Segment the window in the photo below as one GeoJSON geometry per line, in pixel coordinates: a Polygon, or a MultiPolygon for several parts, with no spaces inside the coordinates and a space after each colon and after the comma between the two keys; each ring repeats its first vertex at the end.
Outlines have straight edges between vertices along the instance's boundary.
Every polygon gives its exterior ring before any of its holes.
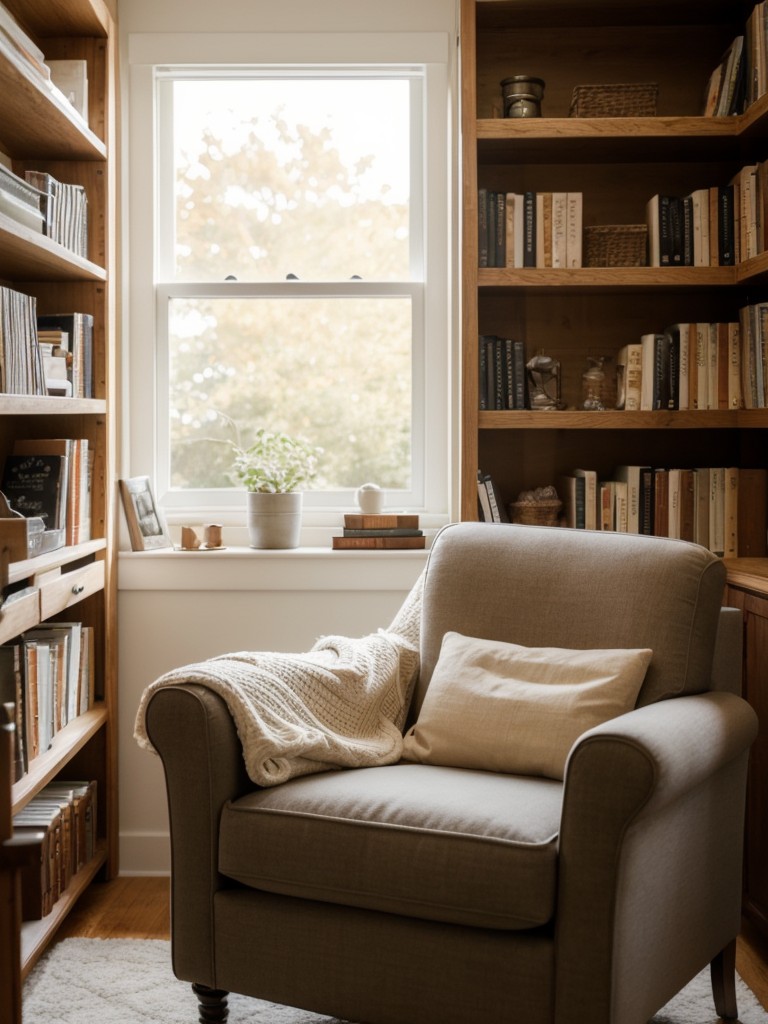
{"type": "Polygon", "coordinates": [[[305,502],[309,509],[350,507],[357,486],[372,479],[396,497],[397,505],[443,514],[447,511],[449,332],[447,130],[433,108],[440,95],[446,115],[445,68],[432,61],[299,64],[133,63],[131,143],[138,132],[154,149],[152,189],[132,145],[132,190],[144,228],[132,246],[131,353],[149,345],[136,321],[149,328],[155,369],[153,415],[147,424],[147,389],[132,358],[131,466],[144,472],[148,454],[161,503],[169,514],[175,509],[242,507],[242,492],[230,477],[233,444],[245,446],[260,426],[296,434],[323,448],[318,477],[305,502]],[[151,104],[150,130],[139,114],[151,104]]]}

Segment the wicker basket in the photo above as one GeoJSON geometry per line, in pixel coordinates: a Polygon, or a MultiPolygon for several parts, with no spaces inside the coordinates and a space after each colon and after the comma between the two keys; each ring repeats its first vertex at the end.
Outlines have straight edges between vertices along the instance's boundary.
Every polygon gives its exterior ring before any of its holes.
{"type": "Polygon", "coordinates": [[[577,85],[573,90],[570,111],[571,117],[630,117],[655,116],[658,93],[658,85],[654,83],[631,83],[621,84],[577,85]]]}
{"type": "Polygon", "coordinates": [[[634,267],[647,265],[647,226],[643,224],[627,224],[623,225],[608,225],[586,226],[584,230],[584,267],[634,267]]]}
{"type": "Polygon", "coordinates": [[[510,518],[513,523],[526,525],[557,526],[559,522],[559,514],[562,508],[562,503],[559,499],[550,501],[528,502],[512,502],[508,507],[510,518]]]}

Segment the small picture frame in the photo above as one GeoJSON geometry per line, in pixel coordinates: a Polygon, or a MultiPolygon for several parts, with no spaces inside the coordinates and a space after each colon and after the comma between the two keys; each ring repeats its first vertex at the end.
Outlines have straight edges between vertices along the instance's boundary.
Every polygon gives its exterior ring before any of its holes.
{"type": "Polygon", "coordinates": [[[120,479],[119,484],[131,542],[132,551],[144,551],[172,547],[172,543],[162,515],[156,503],[148,475],[126,479],[120,479]]]}

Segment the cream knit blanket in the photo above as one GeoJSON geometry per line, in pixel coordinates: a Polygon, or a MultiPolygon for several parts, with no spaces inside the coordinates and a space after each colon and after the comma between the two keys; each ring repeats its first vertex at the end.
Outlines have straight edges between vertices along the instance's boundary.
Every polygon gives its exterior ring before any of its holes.
{"type": "Polygon", "coordinates": [[[388,629],[357,639],[335,636],[321,637],[308,653],[252,652],[231,653],[172,670],[148,686],[141,697],[133,735],[140,746],[153,751],[144,723],[147,701],[158,688],[188,683],[199,683],[218,693],[226,702],[237,728],[249,777],[260,786],[273,786],[296,776],[337,768],[365,767],[395,763],[402,755],[402,730],[419,665],[419,637],[423,572],[388,629]]]}

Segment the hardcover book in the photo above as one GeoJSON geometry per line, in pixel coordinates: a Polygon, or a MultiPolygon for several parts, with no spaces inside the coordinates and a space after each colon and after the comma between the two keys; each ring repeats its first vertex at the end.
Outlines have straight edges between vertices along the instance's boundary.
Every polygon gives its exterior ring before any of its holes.
{"type": "Polygon", "coordinates": [[[1,488],[13,510],[27,517],[38,517],[43,520],[46,530],[64,530],[66,525],[68,470],[68,457],[63,455],[23,455],[9,454],[5,459],[1,488]]]}

